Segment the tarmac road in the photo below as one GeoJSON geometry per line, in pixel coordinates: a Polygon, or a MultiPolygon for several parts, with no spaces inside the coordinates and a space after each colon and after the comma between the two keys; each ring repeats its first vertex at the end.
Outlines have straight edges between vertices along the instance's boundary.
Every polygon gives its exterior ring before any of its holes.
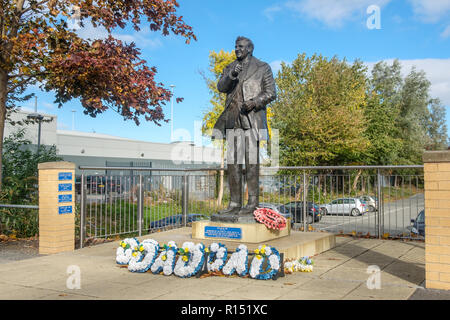
{"type": "MultiPolygon", "coordinates": [[[[384,229],[382,233],[388,233],[391,235],[398,235],[404,233],[410,233],[407,227],[411,226],[411,219],[415,219],[420,211],[424,209],[424,194],[416,194],[410,198],[384,203],[384,209],[381,214],[381,220],[384,221],[384,229]]],[[[350,233],[354,231],[358,233],[375,235],[377,230],[377,221],[379,212],[368,212],[356,217],[349,215],[333,215],[329,214],[325,216],[318,222],[311,225],[314,229],[324,231],[350,233]]]]}

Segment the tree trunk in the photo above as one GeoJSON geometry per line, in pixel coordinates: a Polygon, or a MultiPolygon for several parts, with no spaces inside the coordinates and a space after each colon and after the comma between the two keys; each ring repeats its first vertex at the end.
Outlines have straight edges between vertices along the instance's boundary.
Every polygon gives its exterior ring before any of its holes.
{"type": "Polygon", "coordinates": [[[355,191],[357,186],[358,181],[362,173],[362,171],[363,170],[359,169],[357,174],[354,180],[352,187],[352,191],[355,191]]]}
{"type": "Polygon", "coordinates": [[[3,141],[5,124],[6,116],[6,109],[7,89],[8,77],[6,71],[0,69],[0,150],[1,154],[0,159],[0,192],[2,191],[3,171],[3,141]]]}
{"type": "MultiPolygon", "coordinates": [[[[217,202],[217,206],[220,207],[221,203],[222,203],[224,187],[224,170],[220,170],[219,187],[217,202]]],[[[223,143],[222,145],[221,162],[221,168],[224,168],[224,154],[225,156],[224,149],[225,147],[223,143]]]]}

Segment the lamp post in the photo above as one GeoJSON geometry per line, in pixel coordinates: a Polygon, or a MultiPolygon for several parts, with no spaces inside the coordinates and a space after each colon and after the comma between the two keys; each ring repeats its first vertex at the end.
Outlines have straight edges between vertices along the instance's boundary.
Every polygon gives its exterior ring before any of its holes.
{"type": "Polygon", "coordinates": [[[173,142],[173,94],[174,90],[172,89],[176,86],[172,84],[171,86],[170,84],[171,90],[171,94],[172,92],[171,99],[171,142],[173,142]]]}
{"type": "Polygon", "coordinates": [[[45,117],[40,114],[35,112],[35,113],[30,114],[26,117],[31,120],[38,121],[38,140],[37,149],[37,153],[39,153],[41,136],[41,122],[43,119],[45,117]]]}
{"type": "Polygon", "coordinates": [[[38,121],[38,138],[37,153],[39,153],[40,144],[41,132],[41,121],[43,120],[44,116],[43,116],[37,112],[37,96],[35,96],[35,102],[34,113],[29,114],[27,117],[29,119],[34,121],[38,121]]]}

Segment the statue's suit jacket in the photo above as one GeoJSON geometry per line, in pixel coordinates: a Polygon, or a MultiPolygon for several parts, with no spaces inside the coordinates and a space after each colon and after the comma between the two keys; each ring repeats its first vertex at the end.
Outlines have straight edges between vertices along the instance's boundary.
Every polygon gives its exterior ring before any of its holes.
{"type": "MultiPolygon", "coordinates": [[[[268,104],[276,98],[276,93],[275,82],[273,78],[272,70],[268,64],[251,56],[246,74],[244,76],[242,86],[244,102],[253,99],[256,103],[256,108],[249,112],[247,116],[252,129],[256,129],[259,136],[259,140],[268,140],[268,132],[266,106],[268,104]]],[[[230,108],[230,104],[237,88],[242,87],[237,85],[240,80],[236,78],[233,80],[230,75],[230,71],[234,69],[238,61],[236,60],[226,66],[217,85],[218,91],[227,94],[224,111],[219,117],[214,127],[215,130],[219,130],[222,134],[222,138],[226,139],[226,130],[231,128],[226,128],[230,108]]]]}

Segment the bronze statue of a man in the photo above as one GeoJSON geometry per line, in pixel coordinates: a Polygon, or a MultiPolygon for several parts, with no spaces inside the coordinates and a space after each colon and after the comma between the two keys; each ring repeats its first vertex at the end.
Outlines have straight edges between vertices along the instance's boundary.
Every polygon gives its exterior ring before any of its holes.
{"type": "Polygon", "coordinates": [[[212,220],[227,221],[236,221],[240,217],[251,216],[259,203],[259,141],[268,140],[268,132],[266,106],[276,98],[276,89],[271,68],[268,64],[253,57],[254,45],[250,39],[243,37],[237,37],[235,47],[236,60],[226,66],[218,82],[218,91],[227,94],[225,108],[214,126],[213,137],[217,139],[220,135],[227,143],[227,172],[230,191],[230,202],[228,208],[222,211],[217,215],[213,215],[212,220]],[[248,204],[242,208],[242,193],[243,166],[244,161],[246,178],[248,189],[248,204]]]}

